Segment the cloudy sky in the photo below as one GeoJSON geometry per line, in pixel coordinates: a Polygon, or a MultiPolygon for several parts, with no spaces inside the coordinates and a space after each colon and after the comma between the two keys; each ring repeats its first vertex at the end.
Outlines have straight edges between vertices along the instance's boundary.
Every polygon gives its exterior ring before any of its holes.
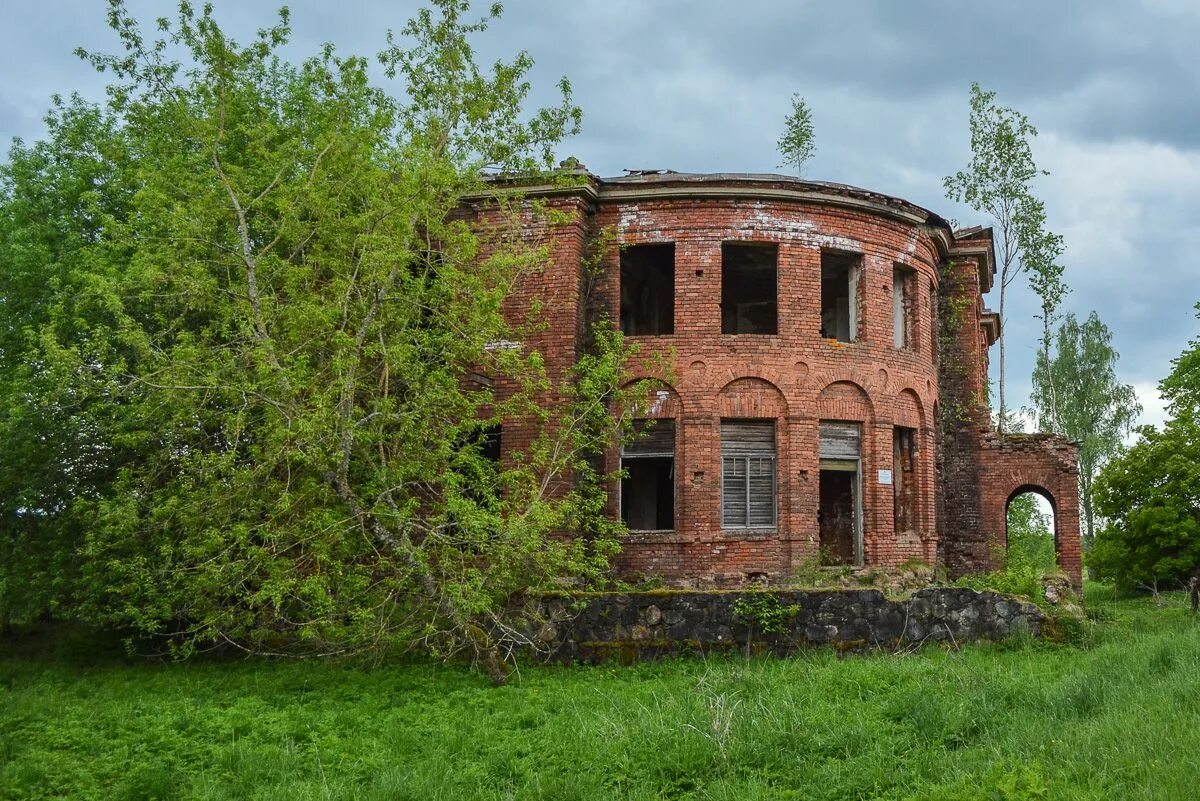
{"type": "MultiPolygon", "coordinates": [[[[545,101],[557,77],[568,75],[586,115],[584,133],[563,148],[604,176],[628,168],[667,168],[683,171],[775,171],[780,160],[774,148],[792,92],[800,92],[813,108],[818,146],[807,177],[849,183],[905,198],[967,225],[988,221],[944,199],[941,178],[968,162],[967,95],[972,80],[998,92],[1000,102],[1023,110],[1040,129],[1034,156],[1050,173],[1037,187],[1048,208],[1050,227],[1066,238],[1067,309],[1083,316],[1095,309],[1114,332],[1123,379],[1138,388],[1150,423],[1162,419],[1154,384],[1170,370],[1170,361],[1200,329],[1193,307],[1200,298],[1200,9],[1198,0],[1011,0],[1001,3],[966,3],[949,0],[891,0],[687,2],[680,0],[508,0],[505,16],[476,42],[486,61],[525,49],[536,59],[535,91],[545,101]]],[[[115,47],[100,0],[0,0],[0,141],[38,138],[50,94],[77,91],[91,98],[102,98],[103,79],[70,53],[77,46],[108,51],[115,47]]],[[[381,48],[386,28],[400,28],[417,4],[414,0],[292,1],[294,39],[287,52],[299,58],[330,40],[344,53],[374,54],[381,48]]],[[[1010,398],[1026,403],[1037,333],[1033,298],[1023,285],[1012,296],[1009,326],[1010,398]]],[[[242,41],[273,19],[274,2],[217,0],[218,17],[242,41]]],[[[173,3],[131,0],[129,5],[147,21],[169,10],[173,3]]]]}

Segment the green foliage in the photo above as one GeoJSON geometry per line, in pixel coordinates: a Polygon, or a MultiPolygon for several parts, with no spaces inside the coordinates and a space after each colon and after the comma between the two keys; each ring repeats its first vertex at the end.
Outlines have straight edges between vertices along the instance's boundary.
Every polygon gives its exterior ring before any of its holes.
{"type": "Polygon", "coordinates": [[[990,590],[1001,593],[1020,596],[1044,607],[1045,602],[1043,582],[1046,572],[1038,566],[1024,562],[1017,562],[1010,565],[1005,563],[1002,568],[990,572],[964,575],[953,582],[955,586],[969,587],[978,590],[990,590]]]}
{"type": "Polygon", "coordinates": [[[1062,280],[1063,268],[1058,262],[1063,250],[1062,237],[1046,230],[1045,206],[1034,194],[1033,181],[1041,173],[1034,161],[1031,144],[1038,132],[1025,115],[1013,109],[995,104],[995,94],[973,83],[970,92],[970,112],[969,121],[972,158],[967,168],[945,178],[944,185],[948,198],[956,202],[964,202],[977,211],[988,214],[995,221],[999,261],[999,313],[1001,324],[999,371],[999,419],[1005,422],[1008,411],[1006,396],[1006,289],[1021,275],[1028,272],[1031,286],[1041,299],[1042,307],[1044,353],[1048,356],[1050,323],[1067,290],[1062,280]]]}
{"type": "Polygon", "coordinates": [[[468,22],[466,0],[436,0],[388,41],[378,61],[405,89],[400,100],[371,85],[367,58],[337,55],[331,45],[297,65],[279,55],[289,36],[288,14],[241,46],[219,28],[210,9],[181,4],[176,21],[160,20],[161,41],[147,40],[120,0],[111,0],[109,17],[122,52],[81,55],[113,78],[106,106],[56,100],[44,142],[15,144],[0,174],[0,435],[9,451],[0,470],[0,621],[21,621],[50,614],[167,637],[179,652],[227,644],[253,652],[347,653],[398,645],[483,659],[495,677],[513,627],[513,597],[566,579],[602,580],[617,529],[602,520],[602,478],[588,456],[614,441],[626,353],[620,334],[598,319],[586,355],[569,375],[553,374],[533,348],[494,347],[493,343],[526,342],[543,327],[538,307],[515,325],[500,312],[512,285],[545,269],[547,253],[514,235],[522,226],[558,224],[557,216],[511,189],[482,180],[481,169],[548,178],[555,145],[578,129],[580,115],[564,79],[558,105],[527,111],[529,55],[480,69],[469,43],[500,10],[468,22]],[[482,442],[490,427],[517,418],[536,419],[542,433],[499,466],[486,457],[482,442]],[[493,210],[486,244],[457,213],[466,197],[493,210]]]}
{"type": "Polygon", "coordinates": [[[1040,430],[1058,433],[1079,444],[1080,502],[1084,517],[1084,545],[1089,551],[1095,535],[1094,481],[1101,467],[1122,450],[1124,440],[1142,410],[1132,386],[1119,382],[1116,371],[1117,353],[1111,344],[1112,334],[1093,311],[1083,323],[1079,323],[1073,314],[1068,314],[1056,333],[1053,360],[1047,361],[1045,352],[1039,353],[1033,374],[1032,400],[1040,430]]]}
{"type": "Polygon", "coordinates": [[[762,592],[742,595],[733,603],[732,611],[737,619],[765,634],[773,634],[782,632],[788,620],[799,614],[799,605],[784,605],[774,593],[762,592]]]}
{"type": "Polygon", "coordinates": [[[777,143],[777,149],[785,162],[779,167],[790,166],[795,168],[799,177],[802,173],[804,166],[815,151],[814,131],[811,111],[805,99],[794,93],[791,99],[791,110],[785,119],[784,131],[777,143]]]}
{"type": "Polygon", "coordinates": [[[1193,412],[1180,410],[1161,432],[1151,427],[1140,428],[1138,442],[1103,468],[1096,483],[1096,510],[1109,521],[1098,533],[1088,564],[1102,579],[1111,580],[1126,589],[1141,587],[1168,587],[1187,578],[1200,564],[1200,421],[1193,412]]]}
{"type": "Polygon", "coordinates": [[[159,665],[107,663],[81,669],[34,657],[0,659],[0,799],[166,797],[189,801],[241,798],[338,799],[742,799],[890,799],[980,801],[1045,797],[1056,799],[1186,799],[1195,787],[1194,754],[1200,751],[1196,687],[1200,680],[1200,631],[1177,593],[1163,609],[1147,599],[1109,600],[1088,594],[1088,606],[1109,610],[1098,645],[1090,650],[1049,646],[976,645],[953,651],[929,648],[915,654],[846,657],[817,649],[789,659],[709,658],[636,665],[522,669],[521,680],[495,689],[467,670],[439,665],[391,665],[365,672],[327,663],[252,660],[159,665]]]}
{"type": "Polygon", "coordinates": [[[1010,568],[1029,567],[1042,572],[1053,572],[1057,567],[1052,519],[1039,508],[1033,493],[1025,493],[1012,499],[1007,511],[1007,547],[1005,557],[1006,566],[1010,568]]]}
{"type": "Polygon", "coordinates": [[[1098,532],[1089,565],[1101,577],[1115,582],[1124,589],[1143,587],[1161,589],[1185,580],[1200,567],[1200,339],[1194,339],[1176,361],[1171,374],[1159,384],[1171,416],[1161,431],[1149,426],[1138,429],[1138,442],[1102,467],[1095,485],[1095,502],[1097,513],[1107,519],[1107,526],[1098,532]]]}

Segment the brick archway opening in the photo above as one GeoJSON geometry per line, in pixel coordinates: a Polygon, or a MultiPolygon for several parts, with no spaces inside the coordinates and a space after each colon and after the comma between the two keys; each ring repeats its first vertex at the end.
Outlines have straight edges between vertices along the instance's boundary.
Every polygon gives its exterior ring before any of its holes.
{"type": "Polygon", "coordinates": [[[979,459],[979,551],[968,556],[966,571],[996,569],[988,545],[1007,546],[1007,514],[1011,499],[1031,490],[1047,498],[1053,511],[1056,563],[1077,590],[1082,590],[1082,577],[1079,528],[1077,446],[1059,436],[1046,434],[1001,434],[986,432],[981,437],[979,459]]]}
{"type": "Polygon", "coordinates": [[[1048,572],[1063,567],[1061,556],[1059,523],[1060,517],[1054,495],[1045,487],[1034,484],[1023,484],[1012,491],[1006,499],[1004,541],[1007,564],[1031,565],[1048,572]]]}

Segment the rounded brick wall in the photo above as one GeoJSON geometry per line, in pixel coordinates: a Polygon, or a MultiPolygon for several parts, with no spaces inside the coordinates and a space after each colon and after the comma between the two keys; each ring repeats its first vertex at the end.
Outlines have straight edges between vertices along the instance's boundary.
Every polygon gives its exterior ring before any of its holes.
{"type": "MultiPolygon", "coordinates": [[[[671,388],[680,401],[670,415],[676,422],[676,530],[631,535],[619,560],[624,572],[733,584],[757,573],[781,578],[818,553],[818,424],[822,419],[862,423],[863,564],[889,566],[915,557],[932,562],[936,554],[935,483],[932,409],[937,401],[935,312],[931,305],[938,279],[938,250],[925,226],[876,213],[813,202],[730,198],[606,201],[602,198],[591,225],[614,232],[617,245],[675,243],[674,334],[631,337],[643,352],[666,355],[671,388]],[[776,423],[777,525],[773,531],[751,533],[721,529],[720,421],[724,418],[774,419],[776,423]],[[778,333],[773,335],[721,333],[722,245],[728,241],[777,244],[778,333]],[[860,255],[857,341],[843,342],[821,337],[821,256],[826,252],[860,255]],[[893,425],[917,429],[917,527],[897,535],[893,525],[893,486],[879,483],[878,471],[893,469],[893,425]],[[893,340],[893,271],[897,265],[911,270],[909,297],[909,347],[896,349],[893,340]]],[[[604,264],[605,296],[620,298],[619,248],[613,248],[604,264]]]]}

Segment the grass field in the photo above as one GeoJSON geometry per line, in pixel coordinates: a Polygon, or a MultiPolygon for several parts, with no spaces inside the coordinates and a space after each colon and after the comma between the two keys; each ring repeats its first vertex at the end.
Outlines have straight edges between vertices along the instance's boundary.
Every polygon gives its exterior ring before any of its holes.
{"type": "Polygon", "coordinates": [[[817,650],[789,660],[678,661],[634,667],[524,668],[519,681],[498,689],[463,668],[426,665],[389,666],[370,671],[335,665],[266,662],[133,664],[78,652],[51,657],[26,654],[0,657],[0,798],[159,799],[649,799],[1186,799],[1194,796],[1200,772],[1200,625],[1174,595],[1161,607],[1146,599],[1117,601],[1093,587],[1087,601],[1100,620],[1085,648],[1018,641],[951,652],[930,648],[916,655],[839,656],[817,650]]]}

